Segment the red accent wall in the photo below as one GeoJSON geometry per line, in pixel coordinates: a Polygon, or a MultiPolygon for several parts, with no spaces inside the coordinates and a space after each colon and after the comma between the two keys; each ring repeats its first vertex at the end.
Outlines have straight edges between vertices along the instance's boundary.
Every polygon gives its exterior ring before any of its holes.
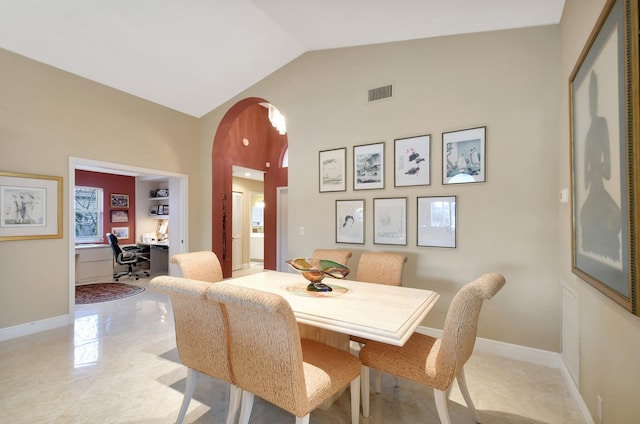
{"type": "Polygon", "coordinates": [[[280,135],[269,122],[267,109],[257,103],[268,101],[258,98],[251,98],[240,101],[232,107],[222,121],[215,136],[212,151],[212,249],[221,262],[224,278],[230,277],[232,273],[231,252],[232,236],[231,232],[232,214],[232,166],[235,165],[265,171],[264,188],[265,209],[264,268],[275,270],[277,263],[277,187],[288,186],[288,168],[280,168],[282,156],[287,147],[288,140],[286,135],[280,135]],[[249,139],[249,145],[245,147],[242,143],[243,138],[249,139]],[[226,224],[226,233],[223,238],[223,229],[226,224]],[[226,208],[223,207],[224,197],[226,197],[226,208]],[[270,167],[266,168],[266,162],[270,162],[270,167]]]}
{"type": "Polygon", "coordinates": [[[79,170],[75,170],[75,185],[80,186],[99,187],[103,189],[103,203],[104,213],[102,234],[104,238],[103,243],[108,245],[108,240],[104,236],[107,232],[111,232],[112,227],[129,227],[129,239],[119,239],[119,244],[131,244],[135,243],[135,206],[136,202],[135,195],[135,179],[134,177],[79,170]],[[129,196],[129,208],[111,208],[111,194],[125,194],[129,196]],[[111,223],[111,210],[127,210],[129,213],[129,222],[125,223],[111,223]]]}

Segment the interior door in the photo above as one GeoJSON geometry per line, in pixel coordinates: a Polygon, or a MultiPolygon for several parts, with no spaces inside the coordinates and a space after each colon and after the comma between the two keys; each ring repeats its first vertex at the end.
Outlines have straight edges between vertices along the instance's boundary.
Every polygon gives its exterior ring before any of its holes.
{"type": "Polygon", "coordinates": [[[290,269],[286,261],[288,258],[288,187],[278,187],[277,215],[277,271],[289,271],[290,269]]]}
{"type": "Polygon", "coordinates": [[[242,217],[242,192],[233,192],[232,195],[232,271],[236,271],[242,269],[243,257],[242,258],[243,250],[242,232],[243,228],[242,217]]]}

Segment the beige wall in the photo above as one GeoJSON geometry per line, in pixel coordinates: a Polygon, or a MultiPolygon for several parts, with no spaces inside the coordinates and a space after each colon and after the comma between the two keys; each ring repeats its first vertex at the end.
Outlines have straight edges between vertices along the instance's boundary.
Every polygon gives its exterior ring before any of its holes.
{"type": "MultiPolygon", "coordinates": [[[[559,234],[558,253],[560,257],[560,278],[577,293],[579,298],[580,348],[580,392],[593,417],[597,417],[597,395],[603,399],[604,423],[626,423],[637,422],[640,411],[636,390],[640,379],[640,362],[637,357],[640,350],[640,319],[627,312],[571,273],[571,213],[568,206],[559,210],[559,234]]],[[[561,26],[562,64],[562,84],[561,89],[563,105],[568,105],[568,83],[570,75],[606,1],[602,0],[567,0],[561,26]]],[[[568,187],[570,183],[569,168],[561,165],[570,163],[568,114],[564,114],[559,141],[556,150],[560,166],[559,182],[562,187],[568,187]]]]}
{"type": "MultiPolygon", "coordinates": [[[[190,184],[198,184],[192,169],[196,161],[197,149],[189,149],[198,141],[198,120],[14,54],[0,49],[0,169],[4,171],[63,176],[64,235],[63,239],[0,242],[0,329],[68,314],[69,308],[69,249],[68,194],[69,156],[162,170],[190,175],[190,184]]],[[[191,210],[198,210],[200,202],[197,196],[191,196],[191,210]]],[[[198,233],[194,232],[189,236],[198,241],[198,233]]]]}
{"type": "MultiPolygon", "coordinates": [[[[289,257],[309,255],[315,247],[335,247],[335,199],[366,199],[366,245],[339,245],[354,250],[354,264],[363,250],[402,251],[409,257],[404,276],[404,285],[436,289],[443,297],[424,324],[440,329],[450,300],[460,287],[485,271],[503,272],[508,282],[504,290],[485,307],[479,331],[481,337],[554,351],[560,350],[560,288],[556,255],[558,202],[556,145],[561,121],[559,64],[558,26],[498,32],[307,53],[234,99],[256,96],[271,100],[287,118],[289,147],[289,257]],[[487,183],[443,186],[441,182],[442,132],[487,125],[487,183]],[[427,195],[458,195],[458,245],[456,249],[416,248],[416,197],[427,195]],[[393,188],[393,139],[422,134],[432,134],[431,185],[427,187],[393,188]],[[373,197],[408,197],[408,246],[372,245],[373,197]],[[385,141],[386,166],[385,190],[353,191],[353,145],[385,141]],[[318,194],[318,150],[347,147],[347,192],[318,194]],[[367,89],[390,83],[394,84],[394,99],[368,105],[367,89]],[[300,226],[305,227],[305,236],[298,235],[300,226]]],[[[202,118],[211,128],[232,102],[202,118]]]]}

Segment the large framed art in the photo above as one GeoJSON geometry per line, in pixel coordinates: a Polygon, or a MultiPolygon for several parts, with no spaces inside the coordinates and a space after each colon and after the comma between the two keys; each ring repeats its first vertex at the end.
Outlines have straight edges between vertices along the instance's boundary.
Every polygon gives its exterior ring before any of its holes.
{"type": "Polygon", "coordinates": [[[346,148],[339,148],[337,149],[321,151],[319,153],[319,192],[325,192],[346,191],[346,148]]]}
{"type": "Polygon", "coordinates": [[[374,235],[373,244],[407,245],[407,197],[400,198],[373,198],[374,221],[373,223],[374,235]]]}
{"type": "Polygon", "coordinates": [[[638,315],[637,282],[638,253],[636,248],[638,233],[638,192],[637,181],[640,169],[640,153],[638,143],[638,36],[638,2],[629,0],[608,0],[570,77],[571,156],[572,230],[572,269],[575,274],[633,313],[638,315]]]}
{"type": "Polygon", "coordinates": [[[62,238],[62,177],[6,172],[0,172],[0,241],[62,238]]]}
{"type": "Polygon", "coordinates": [[[354,190],[373,189],[380,189],[384,188],[384,142],[365,145],[354,146],[354,190]]]}

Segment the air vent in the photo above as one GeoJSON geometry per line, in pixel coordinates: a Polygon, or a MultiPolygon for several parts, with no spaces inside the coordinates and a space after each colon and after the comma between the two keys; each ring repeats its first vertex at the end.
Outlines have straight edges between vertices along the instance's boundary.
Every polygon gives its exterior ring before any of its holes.
{"type": "Polygon", "coordinates": [[[371,102],[381,100],[387,98],[391,98],[393,95],[393,90],[392,85],[386,85],[386,86],[370,89],[368,92],[368,101],[371,102]]]}

